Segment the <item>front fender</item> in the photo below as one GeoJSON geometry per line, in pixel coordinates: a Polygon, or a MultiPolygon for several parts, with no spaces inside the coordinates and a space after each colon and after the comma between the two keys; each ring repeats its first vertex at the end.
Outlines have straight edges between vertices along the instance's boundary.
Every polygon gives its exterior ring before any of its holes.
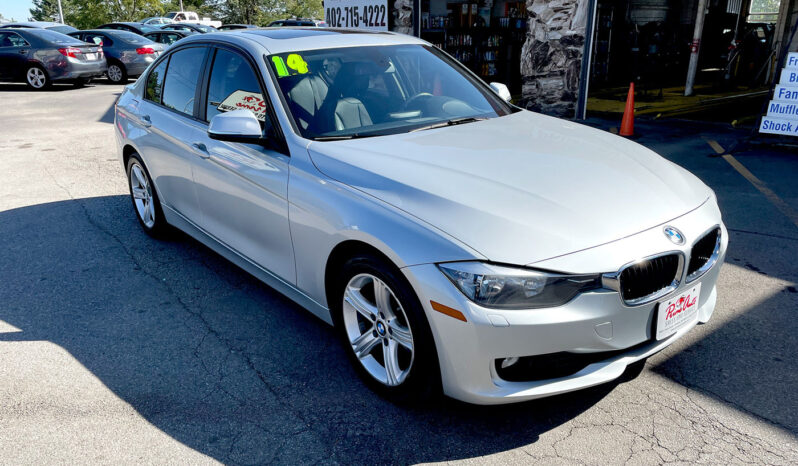
{"type": "Polygon", "coordinates": [[[486,259],[481,255],[456,239],[410,215],[371,196],[322,175],[311,163],[295,160],[299,163],[292,166],[288,192],[292,240],[295,252],[297,276],[297,287],[318,302],[326,306],[325,273],[327,260],[335,247],[342,242],[352,240],[360,241],[374,247],[391,260],[399,268],[433,262],[486,259]]]}

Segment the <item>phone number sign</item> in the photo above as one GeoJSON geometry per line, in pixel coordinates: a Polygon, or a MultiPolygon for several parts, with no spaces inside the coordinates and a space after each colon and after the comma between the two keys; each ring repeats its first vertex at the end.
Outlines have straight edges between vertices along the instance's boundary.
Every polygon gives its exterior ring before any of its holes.
{"type": "Polygon", "coordinates": [[[324,0],[325,16],[325,21],[329,27],[354,28],[381,31],[388,31],[388,13],[387,0],[324,0]]]}

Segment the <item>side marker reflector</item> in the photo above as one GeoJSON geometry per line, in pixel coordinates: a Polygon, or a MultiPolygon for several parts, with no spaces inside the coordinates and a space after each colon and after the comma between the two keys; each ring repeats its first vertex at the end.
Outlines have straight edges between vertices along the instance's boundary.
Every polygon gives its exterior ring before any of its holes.
{"type": "Polygon", "coordinates": [[[464,322],[468,322],[465,316],[462,312],[434,301],[430,301],[432,308],[436,311],[451,317],[464,322]]]}

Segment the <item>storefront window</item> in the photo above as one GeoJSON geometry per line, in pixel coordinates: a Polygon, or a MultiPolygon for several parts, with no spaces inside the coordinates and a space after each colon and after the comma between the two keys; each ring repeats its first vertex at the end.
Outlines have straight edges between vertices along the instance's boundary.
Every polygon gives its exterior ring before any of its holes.
{"type": "Polygon", "coordinates": [[[521,50],[526,39],[528,13],[525,2],[518,2],[499,0],[482,0],[478,2],[474,0],[421,0],[421,37],[445,51],[469,68],[487,82],[495,81],[507,84],[513,94],[520,94],[521,82],[519,70],[521,59],[521,50]]]}

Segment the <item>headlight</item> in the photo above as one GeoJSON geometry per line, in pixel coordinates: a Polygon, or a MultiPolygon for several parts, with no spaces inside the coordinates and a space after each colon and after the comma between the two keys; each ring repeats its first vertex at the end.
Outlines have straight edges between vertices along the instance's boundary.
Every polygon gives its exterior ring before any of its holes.
{"type": "Polygon", "coordinates": [[[438,264],[439,269],[448,277],[457,288],[471,300],[483,307],[507,309],[523,309],[553,307],[565,304],[580,292],[601,288],[600,275],[566,275],[528,269],[501,266],[480,262],[458,262],[438,264]]]}

